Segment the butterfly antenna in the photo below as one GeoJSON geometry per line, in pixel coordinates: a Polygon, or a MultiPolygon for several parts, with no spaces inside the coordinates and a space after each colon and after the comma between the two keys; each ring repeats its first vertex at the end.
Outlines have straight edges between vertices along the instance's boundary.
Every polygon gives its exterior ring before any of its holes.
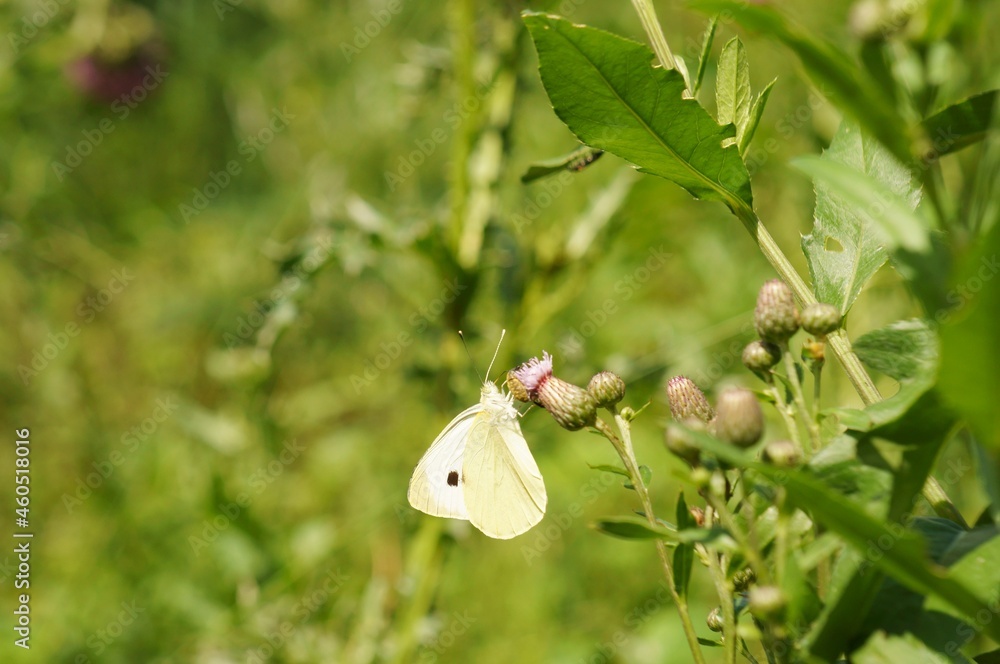
{"type": "Polygon", "coordinates": [[[480,382],[484,382],[482,376],[478,374],[478,370],[475,367],[475,363],[473,359],[470,351],[465,339],[463,332],[459,329],[458,334],[462,341],[464,347],[470,360],[470,364],[476,372],[480,382]]]}
{"type": "Polygon", "coordinates": [[[498,355],[499,349],[501,345],[505,335],[506,330],[502,328],[501,335],[500,340],[499,340],[493,357],[487,371],[487,379],[489,376],[493,365],[498,355]]]}

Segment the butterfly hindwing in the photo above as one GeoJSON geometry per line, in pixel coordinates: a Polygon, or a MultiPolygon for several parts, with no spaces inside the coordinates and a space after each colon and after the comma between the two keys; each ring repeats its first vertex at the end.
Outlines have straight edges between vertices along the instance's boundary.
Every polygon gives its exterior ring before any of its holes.
{"type": "Polygon", "coordinates": [[[508,539],[523,533],[538,523],[544,515],[547,499],[543,479],[522,435],[516,418],[484,412],[482,421],[476,423],[468,434],[463,461],[465,506],[471,523],[491,538],[508,539]]]}

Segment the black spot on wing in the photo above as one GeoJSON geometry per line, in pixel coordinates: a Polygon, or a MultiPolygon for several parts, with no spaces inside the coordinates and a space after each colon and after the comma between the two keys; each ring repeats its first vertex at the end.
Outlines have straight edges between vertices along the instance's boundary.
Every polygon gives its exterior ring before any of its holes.
{"type": "Polygon", "coordinates": [[[459,480],[459,474],[455,471],[450,471],[447,477],[447,484],[450,486],[458,486],[459,480]]]}

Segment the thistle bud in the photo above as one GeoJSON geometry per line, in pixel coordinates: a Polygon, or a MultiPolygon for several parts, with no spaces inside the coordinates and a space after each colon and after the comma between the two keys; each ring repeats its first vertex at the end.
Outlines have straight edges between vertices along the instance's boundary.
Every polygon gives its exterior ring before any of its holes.
{"type": "Polygon", "coordinates": [[[738,592],[743,592],[752,584],[756,581],[756,573],[752,568],[747,567],[733,575],[733,583],[734,589],[738,592]]]}
{"type": "Polygon", "coordinates": [[[714,632],[722,632],[724,628],[724,622],[721,613],[721,607],[715,607],[708,615],[706,619],[706,623],[709,629],[714,632]]]}
{"type": "Polygon", "coordinates": [[[595,423],[597,405],[593,397],[584,389],[566,382],[552,375],[553,364],[551,355],[544,351],[542,359],[534,358],[512,370],[508,374],[508,387],[517,399],[519,393],[549,411],[560,426],[572,431],[577,430],[595,423]]]}
{"type": "Polygon", "coordinates": [[[764,419],[762,410],[756,397],[751,391],[741,388],[729,388],[720,394],[717,405],[718,413],[715,422],[715,432],[716,436],[738,447],[745,448],[752,446],[760,439],[764,428],[764,419]]]}
{"type": "Polygon", "coordinates": [[[764,340],[779,343],[787,341],[799,328],[799,313],[795,304],[792,292],[784,282],[778,279],[774,279],[765,283],[759,291],[754,316],[755,327],[760,337],[764,340]]]}
{"type": "Polygon", "coordinates": [[[756,340],[746,346],[742,354],[742,359],[743,363],[747,368],[756,373],[763,373],[778,363],[781,358],[781,349],[776,345],[766,341],[756,340]]]}
{"type": "Polygon", "coordinates": [[[612,372],[608,371],[602,371],[592,377],[587,386],[587,390],[594,399],[598,407],[603,407],[607,408],[615,405],[624,397],[625,391],[625,383],[619,376],[612,372]]]}
{"type": "Polygon", "coordinates": [[[628,406],[624,406],[620,411],[620,415],[625,421],[630,422],[634,419],[636,415],[636,411],[632,408],[628,406]]]}
{"type": "Polygon", "coordinates": [[[676,376],[667,381],[666,392],[671,413],[674,419],[679,422],[689,418],[694,418],[703,422],[708,423],[715,415],[704,393],[688,378],[684,376],[676,376]]]}
{"type": "Polygon", "coordinates": [[[801,317],[802,328],[807,332],[821,338],[835,331],[840,328],[842,319],[839,310],[833,305],[822,303],[816,303],[807,306],[803,311],[801,317]]]}
{"type": "Polygon", "coordinates": [[[783,617],[787,603],[784,593],[777,586],[753,586],[749,592],[749,607],[752,614],[762,620],[769,622],[780,622],[783,617]]]}
{"type": "Polygon", "coordinates": [[[793,468],[799,466],[802,460],[802,455],[798,446],[790,440],[779,440],[770,442],[766,445],[763,454],[764,459],[775,466],[782,468],[793,468]]]}
{"type": "Polygon", "coordinates": [[[541,386],[538,392],[538,403],[550,412],[559,425],[568,430],[573,431],[595,424],[597,405],[592,396],[584,389],[552,376],[541,386]]]}
{"type": "MultiPolygon", "coordinates": [[[[674,423],[670,423],[667,427],[665,433],[665,445],[668,450],[692,466],[698,465],[700,457],[700,449],[690,432],[674,423]]],[[[681,423],[692,430],[705,431],[706,425],[700,420],[693,418],[687,418],[681,423]]]]}

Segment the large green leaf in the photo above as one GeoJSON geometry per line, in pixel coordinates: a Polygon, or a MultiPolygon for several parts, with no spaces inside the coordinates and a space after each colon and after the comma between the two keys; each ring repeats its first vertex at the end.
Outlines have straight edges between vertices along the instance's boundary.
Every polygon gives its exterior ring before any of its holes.
{"type": "Polygon", "coordinates": [[[955,280],[956,287],[949,293],[949,299],[955,306],[938,317],[946,323],[941,327],[942,353],[939,386],[943,398],[972,425],[982,443],[993,450],[995,464],[1000,450],[1000,335],[1000,232],[999,223],[990,232],[982,246],[964,260],[955,280]]]}
{"type": "Polygon", "coordinates": [[[688,0],[692,7],[711,14],[727,13],[746,28],[756,30],[780,41],[798,56],[807,72],[822,92],[863,126],[901,160],[906,161],[910,159],[910,139],[904,121],[900,118],[887,94],[845,53],[832,44],[814,38],[803,29],[792,24],[771,5],[762,3],[749,3],[744,0],[688,0]]]}
{"type": "Polygon", "coordinates": [[[873,635],[863,647],[853,653],[851,661],[855,664],[900,664],[904,663],[937,664],[970,664],[971,660],[960,654],[953,655],[946,655],[931,649],[912,634],[898,635],[886,635],[883,631],[873,635]]]}
{"type": "Polygon", "coordinates": [[[733,209],[751,207],[752,197],[749,175],[736,146],[723,147],[723,142],[736,136],[734,127],[721,127],[696,100],[682,98],[686,83],[679,72],[653,67],[654,55],[645,45],[593,28],[573,24],[559,17],[527,12],[523,17],[538,51],[541,79],[556,113],[584,144],[613,153],[639,166],[640,170],[672,180],[698,198],[721,201],[733,209]]]}
{"type": "MultiPolygon", "coordinates": [[[[915,186],[910,171],[875,140],[865,134],[853,123],[844,121],[822,158],[820,166],[847,168],[851,169],[846,182],[833,182],[821,177],[815,182],[816,200],[815,221],[812,233],[803,237],[802,244],[809,266],[816,295],[819,300],[836,306],[845,315],[866,283],[886,261],[888,256],[884,243],[884,235],[865,211],[871,207],[859,206],[851,189],[855,184],[876,183],[887,198],[912,210],[919,200],[919,189],[915,186]]],[[[904,220],[901,233],[910,230],[904,220]]]]}
{"type": "Polygon", "coordinates": [[[940,111],[925,119],[922,124],[928,138],[931,142],[930,153],[935,158],[961,149],[981,140],[985,137],[991,126],[998,91],[994,90],[973,96],[940,111]]]}

